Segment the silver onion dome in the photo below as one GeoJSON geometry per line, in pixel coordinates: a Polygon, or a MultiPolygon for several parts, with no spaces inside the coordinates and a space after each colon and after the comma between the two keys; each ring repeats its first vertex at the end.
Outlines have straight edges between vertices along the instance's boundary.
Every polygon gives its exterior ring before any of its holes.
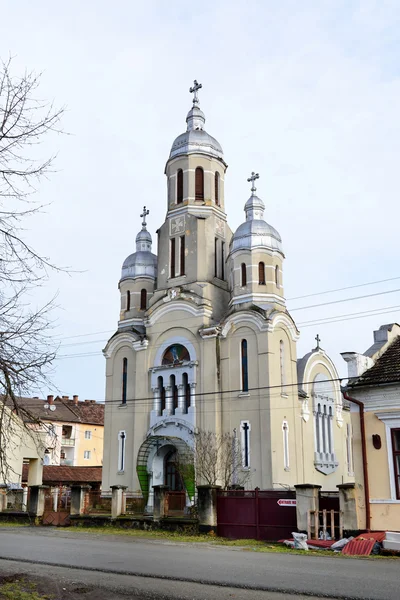
{"type": "Polygon", "coordinates": [[[128,256],[124,262],[122,268],[121,277],[121,281],[125,279],[146,278],[156,279],[157,273],[157,256],[151,252],[152,246],[152,239],[151,234],[147,231],[145,218],[148,212],[144,206],[143,218],[142,229],[136,236],[136,252],[128,256]]]}
{"type": "Polygon", "coordinates": [[[223,151],[221,146],[218,141],[206,132],[204,128],[205,122],[205,116],[199,107],[199,102],[197,92],[202,86],[195,81],[195,86],[189,90],[194,94],[193,105],[186,118],[187,127],[187,131],[178,136],[173,143],[170,154],[170,159],[174,158],[178,156],[193,153],[203,153],[212,156],[223,161],[223,151]]]}
{"type": "Polygon", "coordinates": [[[278,231],[263,219],[265,207],[264,202],[254,193],[256,190],[253,180],[252,194],[245,205],[246,221],[238,227],[231,240],[231,252],[244,249],[247,250],[257,248],[263,248],[279,252],[283,255],[282,241],[278,231]]]}

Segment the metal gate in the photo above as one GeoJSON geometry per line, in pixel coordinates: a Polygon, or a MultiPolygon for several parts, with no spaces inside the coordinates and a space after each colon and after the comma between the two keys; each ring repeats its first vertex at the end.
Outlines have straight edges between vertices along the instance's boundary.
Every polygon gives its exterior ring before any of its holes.
{"type": "Polygon", "coordinates": [[[217,532],[219,536],[236,539],[253,539],[274,541],[291,536],[292,531],[297,531],[296,502],[295,492],[289,491],[272,490],[262,491],[256,489],[251,491],[239,490],[218,491],[217,499],[217,532]]]}
{"type": "Polygon", "coordinates": [[[169,491],[167,494],[167,499],[166,514],[169,516],[183,516],[184,514],[186,503],[186,492],[184,491],[173,492],[169,491]]]}
{"type": "Polygon", "coordinates": [[[64,526],[69,525],[71,495],[70,488],[62,487],[53,487],[46,491],[44,502],[43,525],[64,526]]]}

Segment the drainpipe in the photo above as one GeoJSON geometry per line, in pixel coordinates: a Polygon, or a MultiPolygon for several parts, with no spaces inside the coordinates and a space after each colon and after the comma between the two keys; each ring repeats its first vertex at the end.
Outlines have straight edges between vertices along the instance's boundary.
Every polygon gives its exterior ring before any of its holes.
{"type": "Polygon", "coordinates": [[[362,457],[363,468],[364,484],[364,489],[366,512],[366,527],[368,533],[370,530],[371,517],[370,510],[370,502],[369,485],[368,468],[366,446],[365,424],[364,417],[364,403],[359,400],[352,397],[345,391],[342,388],[342,392],[345,399],[356,404],[359,408],[360,429],[361,435],[362,457]]]}

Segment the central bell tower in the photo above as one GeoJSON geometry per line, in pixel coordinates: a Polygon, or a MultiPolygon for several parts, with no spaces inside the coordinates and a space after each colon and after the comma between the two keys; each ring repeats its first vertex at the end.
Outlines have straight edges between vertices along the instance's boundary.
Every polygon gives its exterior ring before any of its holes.
{"type": "Polygon", "coordinates": [[[198,93],[203,86],[195,81],[189,92],[193,94],[193,104],[186,118],[187,127],[185,132],[178,136],[173,143],[165,169],[167,180],[167,213],[165,221],[158,231],[158,269],[155,302],[161,295],[156,293],[174,288],[192,291],[212,302],[215,308],[215,316],[222,314],[227,307],[229,302],[228,279],[226,260],[232,233],[227,224],[224,197],[224,184],[227,165],[224,159],[222,148],[218,141],[205,131],[205,116],[200,108],[198,93]]]}

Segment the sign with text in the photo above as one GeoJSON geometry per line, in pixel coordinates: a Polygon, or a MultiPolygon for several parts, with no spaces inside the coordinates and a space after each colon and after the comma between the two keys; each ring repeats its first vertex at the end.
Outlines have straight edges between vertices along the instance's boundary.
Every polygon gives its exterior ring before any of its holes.
{"type": "Polygon", "coordinates": [[[280,506],[296,506],[296,499],[279,499],[276,503],[280,506]]]}

